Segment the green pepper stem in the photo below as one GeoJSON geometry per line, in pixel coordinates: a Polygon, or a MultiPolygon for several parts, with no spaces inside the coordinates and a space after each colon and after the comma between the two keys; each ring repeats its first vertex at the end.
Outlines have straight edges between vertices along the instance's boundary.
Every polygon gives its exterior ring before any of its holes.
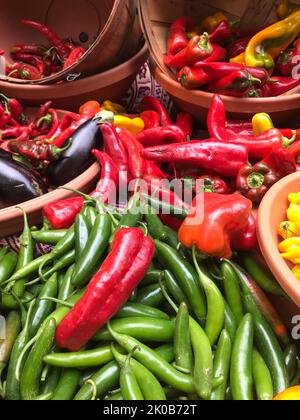
{"type": "Polygon", "coordinates": [[[206,50],[209,48],[209,34],[206,32],[205,31],[201,37],[200,41],[198,43],[199,48],[206,50]]]}
{"type": "Polygon", "coordinates": [[[48,301],[52,302],[57,303],[68,308],[74,309],[73,308],[75,305],[62,300],[50,297],[42,297],[37,300],[44,301],[48,301]]]}
{"type": "Polygon", "coordinates": [[[265,179],[264,175],[258,172],[254,172],[250,174],[247,179],[248,187],[252,189],[257,189],[263,186],[265,181],[265,179]]]}
{"type": "Polygon", "coordinates": [[[296,130],[292,130],[292,137],[290,138],[288,138],[284,136],[282,136],[283,141],[283,145],[286,149],[287,148],[293,144],[296,140],[297,136],[297,134],[296,130]]]}

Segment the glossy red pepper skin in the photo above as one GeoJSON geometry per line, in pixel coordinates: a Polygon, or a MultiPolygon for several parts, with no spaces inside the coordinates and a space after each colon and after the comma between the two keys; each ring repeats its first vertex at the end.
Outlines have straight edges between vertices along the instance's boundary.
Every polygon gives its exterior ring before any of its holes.
{"type": "Polygon", "coordinates": [[[232,31],[228,21],[224,20],[225,21],[220,22],[213,32],[209,33],[209,39],[211,43],[219,43],[227,41],[228,38],[230,38],[232,31]]]}
{"type": "Polygon", "coordinates": [[[300,154],[300,139],[294,143],[288,148],[288,152],[292,154],[296,160],[299,165],[300,161],[300,158],[299,160],[300,154]]]}
{"type": "Polygon", "coordinates": [[[40,45],[28,44],[30,45],[16,45],[11,48],[10,53],[13,54],[17,54],[21,53],[22,54],[29,54],[38,56],[43,57],[46,51],[46,49],[44,46],[40,45]]]}
{"type": "Polygon", "coordinates": [[[230,58],[232,58],[236,57],[245,52],[251,38],[247,37],[245,38],[240,38],[232,42],[228,45],[227,46],[227,50],[230,58]]]}
{"type": "Polygon", "coordinates": [[[70,126],[63,131],[61,131],[58,126],[58,128],[57,132],[53,135],[54,138],[53,143],[55,146],[60,147],[72,136],[77,129],[81,127],[84,123],[88,121],[89,119],[88,117],[82,116],[84,117],[80,117],[77,121],[75,119],[70,126]]]}
{"type": "Polygon", "coordinates": [[[126,130],[122,129],[118,129],[117,131],[122,144],[125,149],[126,149],[128,157],[129,169],[131,174],[134,179],[142,178],[145,172],[146,168],[146,164],[145,160],[141,156],[141,152],[143,148],[142,144],[132,135],[126,130]]]}
{"type": "Polygon", "coordinates": [[[0,140],[4,139],[13,138],[17,138],[22,135],[23,132],[27,132],[28,128],[28,127],[21,126],[19,127],[14,127],[5,129],[0,131],[0,140]]]}
{"type": "Polygon", "coordinates": [[[276,68],[281,77],[282,76],[288,77],[292,76],[292,73],[297,64],[299,64],[300,46],[300,40],[298,40],[295,45],[295,48],[282,52],[278,59],[276,64],[276,68]]]}
{"type": "Polygon", "coordinates": [[[201,36],[196,36],[190,40],[186,48],[182,50],[174,56],[167,55],[164,59],[164,62],[166,66],[176,69],[180,69],[186,66],[192,67],[195,63],[208,57],[212,54],[213,50],[212,46],[209,40],[208,34],[207,33],[201,36]]]}
{"type": "Polygon", "coordinates": [[[191,17],[183,16],[175,21],[171,26],[168,41],[168,55],[175,55],[187,46],[188,42],[187,38],[186,33],[192,31],[196,26],[196,22],[191,17]]]}
{"type": "Polygon", "coordinates": [[[54,230],[55,229],[66,229],[72,226],[78,214],[81,210],[83,206],[85,199],[82,197],[69,198],[71,199],[62,200],[52,203],[45,205],[43,209],[43,214],[45,218],[47,218],[54,230]]]}
{"type": "Polygon", "coordinates": [[[186,138],[186,140],[190,140],[192,136],[194,129],[194,120],[192,116],[190,114],[186,113],[179,113],[177,117],[176,124],[184,133],[186,138]]]}
{"type": "Polygon", "coordinates": [[[299,86],[300,84],[300,78],[286,77],[272,77],[272,83],[267,83],[263,86],[262,91],[263,89],[263,95],[266,97],[275,97],[283,94],[299,86]]]}
{"type": "Polygon", "coordinates": [[[33,55],[20,53],[14,53],[16,54],[12,54],[12,58],[16,61],[23,62],[31,65],[36,68],[39,74],[40,78],[50,73],[46,71],[46,65],[45,61],[41,58],[33,55]]]}
{"type": "Polygon", "coordinates": [[[198,177],[198,182],[202,182],[202,186],[200,187],[200,191],[196,191],[197,194],[204,191],[205,192],[210,192],[218,194],[227,194],[228,190],[228,188],[226,182],[222,179],[221,178],[214,175],[204,175],[199,178],[198,177]]]}
{"type": "Polygon", "coordinates": [[[161,126],[161,118],[157,111],[145,111],[140,114],[140,117],[143,121],[145,125],[145,129],[156,128],[161,126]]]}
{"type": "Polygon", "coordinates": [[[210,137],[216,139],[220,141],[225,141],[229,140],[230,136],[226,128],[226,114],[225,105],[222,99],[219,95],[214,95],[210,107],[207,120],[207,124],[210,137]]]}
{"type": "Polygon", "coordinates": [[[221,95],[224,95],[236,97],[245,97],[249,96],[250,89],[253,87],[253,78],[247,70],[242,69],[233,71],[230,75],[225,77],[218,80],[214,81],[209,85],[208,89],[210,92],[217,93],[221,95]]]}
{"type": "Polygon", "coordinates": [[[253,132],[253,126],[251,121],[243,120],[235,120],[229,119],[227,118],[226,126],[228,131],[235,137],[236,136],[240,136],[253,137],[254,133],[253,132]]]}
{"type": "Polygon", "coordinates": [[[252,212],[249,217],[248,222],[246,228],[236,234],[232,237],[231,244],[234,250],[238,251],[247,252],[257,249],[258,245],[257,232],[257,225],[256,220],[252,212]]]}
{"type": "Polygon", "coordinates": [[[239,171],[240,167],[244,165],[248,159],[248,152],[247,148],[241,144],[237,145],[219,142],[216,140],[210,140],[206,141],[194,141],[149,148],[142,151],[142,157],[159,162],[183,163],[198,166],[203,169],[215,172],[229,178],[235,178],[239,171]],[[223,165],[225,161],[227,165],[223,165]]]}
{"type": "Polygon", "coordinates": [[[146,111],[155,111],[159,114],[161,119],[160,124],[162,126],[167,126],[172,125],[172,121],[168,111],[164,105],[156,98],[149,96],[145,96],[142,100],[141,104],[141,108],[143,112],[146,111]]]}
{"type": "Polygon", "coordinates": [[[165,225],[169,227],[175,231],[178,232],[181,226],[182,222],[182,221],[173,216],[172,216],[165,214],[160,214],[159,217],[163,223],[165,225]]]}
{"type": "Polygon", "coordinates": [[[42,78],[42,75],[38,69],[31,65],[27,65],[23,64],[23,66],[21,70],[19,72],[19,77],[24,80],[37,80],[42,78]]]}
{"type": "Polygon", "coordinates": [[[197,89],[201,87],[209,84],[213,81],[212,77],[207,74],[203,69],[199,68],[184,66],[178,73],[176,77],[179,82],[183,86],[187,89],[192,90],[197,89]]]}
{"type": "Polygon", "coordinates": [[[63,68],[64,71],[76,63],[82,58],[86,51],[83,47],[77,47],[72,50],[69,56],[65,62],[63,68]]]}
{"type": "Polygon", "coordinates": [[[101,198],[101,201],[105,203],[110,202],[110,199],[114,199],[117,189],[119,179],[118,176],[118,171],[116,166],[114,162],[109,155],[105,153],[98,150],[92,150],[92,153],[95,157],[99,163],[101,167],[101,178],[96,187],[95,191],[91,195],[93,198],[97,197],[101,198]]]}
{"type": "Polygon", "coordinates": [[[24,116],[24,110],[21,104],[17,99],[13,98],[12,98],[8,100],[7,105],[12,115],[12,119],[13,118],[17,121],[21,121],[24,116]]]}
{"type": "Polygon", "coordinates": [[[26,141],[22,141],[18,140],[13,140],[9,142],[9,148],[14,154],[20,155],[24,157],[34,164],[45,162],[43,161],[53,162],[59,159],[61,154],[66,150],[64,149],[60,149],[48,143],[41,143],[30,140],[26,141]]]}
{"type": "Polygon", "coordinates": [[[193,66],[197,69],[198,63],[206,62],[204,63],[217,62],[222,62],[227,61],[228,57],[227,50],[220,45],[218,44],[212,43],[212,48],[213,50],[211,55],[203,60],[204,61],[200,61],[193,66]]]}
{"type": "Polygon", "coordinates": [[[145,130],[137,135],[137,140],[145,147],[149,147],[169,143],[179,143],[185,141],[186,139],[185,133],[183,131],[179,126],[175,125],[171,125],[169,126],[159,127],[151,129],[145,130]]]}
{"type": "Polygon", "coordinates": [[[74,351],[80,350],[121,308],[127,301],[146,273],[152,261],[155,249],[153,241],[149,237],[145,237],[143,233],[140,229],[132,228],[134,229],[121,229],[115,234],[115,238],[112,244],[111,251],[98,272],[90,282],[84,295],[61,323],[57,329],[56,334],[56,341],[59,347],[74,351]]]}

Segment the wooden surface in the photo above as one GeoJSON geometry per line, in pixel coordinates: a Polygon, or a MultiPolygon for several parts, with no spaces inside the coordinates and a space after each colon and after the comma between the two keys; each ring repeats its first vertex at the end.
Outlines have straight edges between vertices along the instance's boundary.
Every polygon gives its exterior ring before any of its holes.
{"type": "Polygon", "coordinates": [[[264,26],[267,22],[276,3],[276,0],[249,0],[248,4],[244,13],[241,19],[241,23],[240,27],[242,32],[248,33],[248,32],[253,30],[253,28],[259,28],[264,26]]]}

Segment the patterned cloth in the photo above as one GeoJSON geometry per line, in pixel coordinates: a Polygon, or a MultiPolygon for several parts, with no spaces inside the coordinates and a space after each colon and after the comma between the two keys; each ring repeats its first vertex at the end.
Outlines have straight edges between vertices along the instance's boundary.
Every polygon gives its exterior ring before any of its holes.
{"type": "MultiPolygon", "coordinates": [[[[171,111],[172,105],[171,100],[161,86],[157,84],[151,75],[148,63],[145,63],[141,68],[137,77],[135,81],[130,89],[125,96],[122,102],[125,106],[128,111],[134,113],[139,113],[140,109],[140,103],[143,97],[150,95],[156,97],[171,111]]],[[[14,236],[0,240],[0,246],[5,245],[9,245],[13,250],[18,251],[19,247],[18,237],[14,236]]],[[[38,253],[47,252],[49,248],[40,246],[38,249],[38,253]]]]}

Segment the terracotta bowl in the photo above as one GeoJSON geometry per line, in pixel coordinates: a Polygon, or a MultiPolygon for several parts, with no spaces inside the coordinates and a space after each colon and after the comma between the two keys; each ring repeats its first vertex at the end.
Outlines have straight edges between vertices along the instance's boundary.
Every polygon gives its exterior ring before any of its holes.
{"type": "Polygon", "coordinates": [[[278,248],[280,239],[277,233],[279,224],[286,219],[286,212],[289,205],[287,195],[292,192],[300,192],[300,173],[296,173],[285,178],[276,184],[266,195],[259,209],[258,216],[258,237],[261,250],[264,257],[269,267],[282,287],[300,309],[300,281],[295,278],[291,270],[291,265],[281,258],[278,248]]]}
{"type": "Polygon", "coordinates": [[[108,99],[115,101],[120,100],[130,87],[134,80],[141,66],[147,61],[148,55],[148,50],[145,44],[138,53],[126,62],[112,69],[102,73],[75,81],[62,84],[44,85],[20,85],[14,84],[0,80],[0,91],[10,97],[15,97],[22,101],[22,103],[33,106],[37,106],[48,100],[52,100],[55,107],[63,109],[73,110],[77,112],[79,107],[86,101],[93,99],[100,101],[108,99]]]}
{"type": "MultiPolygon", "coordinates": [[[[300,94],[294,94],[285,96],[272,98],[235,98],[226,96],[222,96],[229,117],[236,119],[247,119],[256,113],[265,112],[271,115],[273,120],[277,124],[281,124],[290,121],[299,116],[300,94]]],[[[209,108],[212,100],[213,94],[204,91],[188,90],[181,86],[177,81],[154,65],[152,65],[152,71],[156,79],[169,94],[175,103],[183,110],[192,114],[205,125],[209,108]]]]}
{"type": "MultiPolygon", "coordinates": [[[[26,211],[31,225],[39,225],[42,221],[42,208],[48,203],[74,196],[74,194],[66,190],[55,190],[37,198],[17,205],[21,207],[26,211]]],[[[13,206],[0,210],[0,239],[7,236],[21,232],[23,228],[23,217],[21,211],[13,206]]],[[[83,192],[88,193],[92,191],[96,184],[100,173],[100,166],[95,162],[90,168],[81,175],[66,185],[66,187],[82,191],[83,192]]],[[[37,110],[31,109],[33,108],[25,110],[28,115],[36,115],[37,110]]],[[[64,115],[65,111],[60,111],[59,114],[64,115]]]]}

